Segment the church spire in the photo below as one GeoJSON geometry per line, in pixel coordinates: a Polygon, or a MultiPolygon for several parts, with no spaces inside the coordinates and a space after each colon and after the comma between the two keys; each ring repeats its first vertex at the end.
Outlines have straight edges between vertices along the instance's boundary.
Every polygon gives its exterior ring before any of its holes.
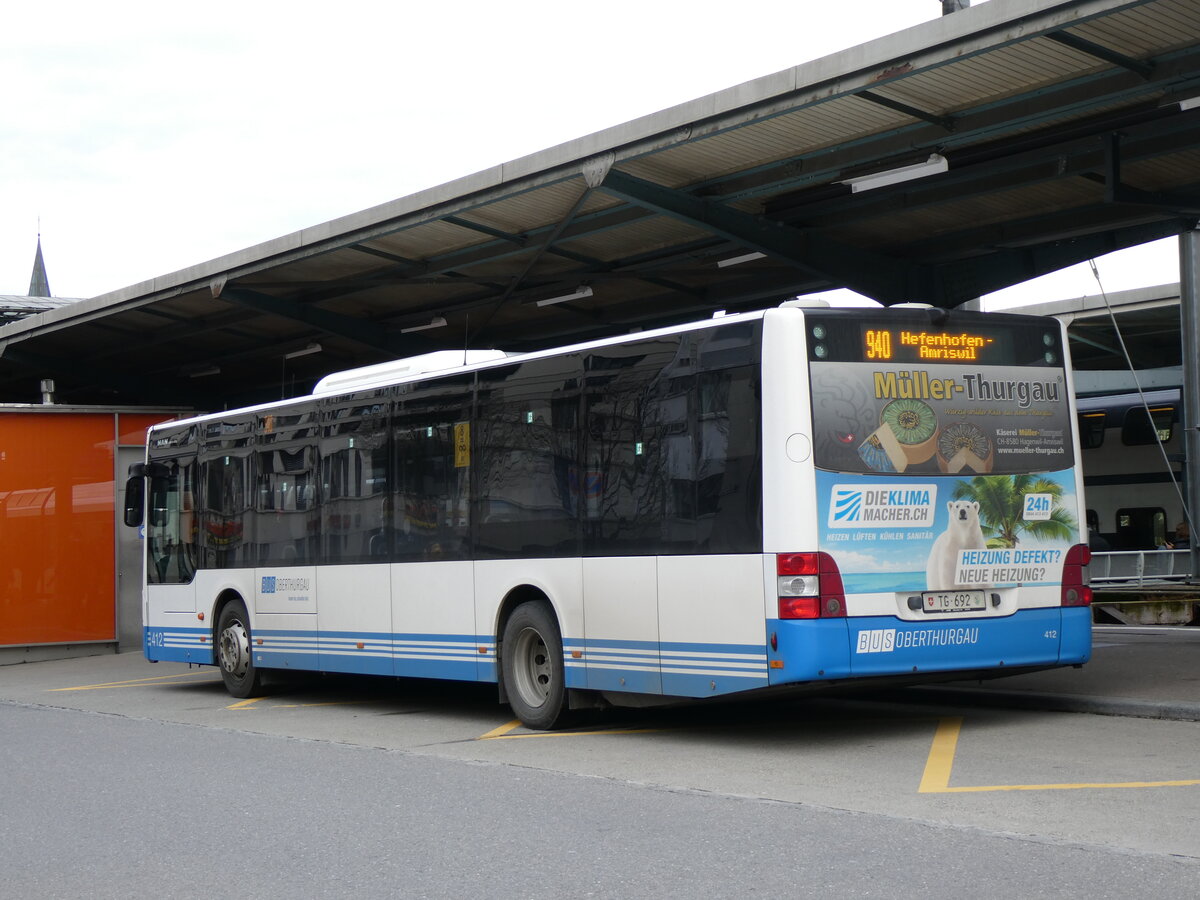
{"type": "Polygon", "coordinates": [[[30,284],[27,296],[48,298],[52,296],[50,290],[44,263],[39,232],[35,259],[30,284]]]}

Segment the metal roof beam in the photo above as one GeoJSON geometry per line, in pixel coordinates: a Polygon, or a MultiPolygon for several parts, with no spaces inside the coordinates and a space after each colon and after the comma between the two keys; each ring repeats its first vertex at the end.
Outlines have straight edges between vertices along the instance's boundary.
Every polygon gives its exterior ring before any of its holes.
{"type": "Polygon", "coordinates": [[[1109,253],[1178,234],[1189,226],[1184,221],[1172,220],[1114,229],[1061,241],[1026,247],[998,249],[975,257],[945,263],[934,267],[940,295],[954,305],[1109,253]]]}
{"type": "Polygon", "coordinates": [[[1155,66],[1153,62],[1139,61],[1063,30],[1046,33],[1046,38],[1078,51],[1134,72],[1143,78],[1148,79],[1153,75],[1155,66]]]}
{"type": "Polygon", "coordinates": [[[484,234],[523,247],[528,244],[528,236],[523,234],[512,234],[483,224],[470,221],[455,215],[450,215],[445,217],[443,221],[465,229],[484,234]]]}
{"type": "Polygon", "coordinates": [[[420,262],[392,253],[358,243],[350,244],[348,248],[362,253],[384,259],[397,264],[416,269],[420,269],[422,267],[420,262]]]}
{"type": "Polygon", "coordinates": [[[843,245],[811,231],[803,231],[694,197],[686,193],[662,187],[618,171],[610,171],[602,186],[603,190],[697,227],[745,247],[777,258],[884,303],[903,302],[913,296],[928,296],[929,283],[920,268],[889,257],[843,245]]]}
{"type": "Polygon", "coordinates": [[[1130,187],[1121,183],[1121,133],[1113,132],[1108,137],[1105,150],[1106,171],[1105,176],[1105,202],[1147,206],[1157,209],[1187,215],[1200,215],[1200,199],[1180,195],[1146,191],[1130,187]]]}
{"type": "Polygon", "coordinates": [[[873,103],[920,120],[939,126],[949,132],[956,131],[956,119],[951,116],[940,116],[892,99],[876,93],[864,90],[858,92],[855,96],[873,103]]]}
{"type": "Polygon", "coordinates": [[[585,187],[567,212],[553,227],[534,249],[533,254],[511,280],[506,290],[486,316],[483,323],[467,336],[468,344],[484,330],[498,311],[506,304],[544,253],[552,247],[575,217],[611,166],[611,160],[599,162],[600,168],[596,171],[585,170],[585,187]]]}
{"type": "Polygon", "coordinates": [[[368,320],[341,315],[315,306],[303,304],[240,287],[234,287],[226,285],[217,296],[229,302],[283,318],[299,321],[339,337],[385,352],[394,352],[394,343],[378,325],[368,320]]]}

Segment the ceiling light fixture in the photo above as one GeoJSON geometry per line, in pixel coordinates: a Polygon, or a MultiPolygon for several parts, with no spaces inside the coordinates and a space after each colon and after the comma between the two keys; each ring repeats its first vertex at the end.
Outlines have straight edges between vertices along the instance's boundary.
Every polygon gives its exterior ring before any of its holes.
{"type": "Polygon", "coordinates": [[[892,169],[863,176],[843,180],[855,193],[870,190],[946,172],[949,166],[947,158],[937,153],[932,153],[924,162],[892,169]]]}
{"type": "Polygon", "coordinates": [[[220,366],[212,366],[204,368],[198,369],[187,373],[188,377],[195,378],[220,374],[221,370],[220,366]]]}
{"type": "Polygon", "coordinates": [[[720,260],[716,263],[718,268],[733,266],[759,259],[765,258],[767,254],[760,252],[751,252],[745,254],[720,260]]]}
{"type": "Polygon", "coordinates": [[[1179,109],[1182,111],[1186,111],[1200,106],[1200,96],[1197,96],[1178,101],[1179,109]]]}
{"type": "Polygon", "coordinates": [[[591,287],[586,285],[580,285],[578,289],[570,294],[539,300],[535,303],[538,307],[542,307],[578,299],[581,299],[593,296],[593,291],[591,287]]]}
{"type": "Polygon", "coordinates": [[[438,316],[434,316],[428,323],[419,325],[402,328],[400,332],[402,334],[444,327],[447,325],[447,321],[444,317],[438,316]]]}
{"type": "Polygon", "coordinates": [[[301,349],[284,354],[283,359],[292,359],[321,352],[323,348],[321,344],[313,342],[301,349]]]}

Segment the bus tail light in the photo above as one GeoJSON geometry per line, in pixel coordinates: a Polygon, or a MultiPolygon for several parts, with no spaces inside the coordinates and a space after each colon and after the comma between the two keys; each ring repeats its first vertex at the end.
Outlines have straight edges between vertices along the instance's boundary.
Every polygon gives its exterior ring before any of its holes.
{"type": "Polygon", "coordinates": [[[845,616],[845,597],[839,569],[831,556],[823,552],[805,552],[799,553],[777,554],[778,611],[780,619],[810,619],[845,616]]]}
{"type": "Polygon", "coordinates": [[[1067,552],[1064,564],[1061,583],[1061,606],[1066,607],[1088,606],[1092,603],[1093,592],[1089,585],[1090,579],[1088,567],[1092,555],[1087,545],[1078,544],[1071,547],[1067,552]]]}

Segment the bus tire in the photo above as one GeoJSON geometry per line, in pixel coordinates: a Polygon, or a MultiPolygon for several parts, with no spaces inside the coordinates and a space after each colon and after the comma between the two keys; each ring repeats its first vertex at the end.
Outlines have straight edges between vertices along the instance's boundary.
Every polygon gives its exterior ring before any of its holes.
{"type": "Polygon", "coordinates": [[[217,662],[226,690],[231,696],[243,699],[261,694],[262,682],[262,673],[254,664],[253,659],[250,623],[245,605],[240,601],[233,601],[224,606],[219,617],[216,632],[216,648],[217,662]]]}
{"type": "Polygon", "coordinates": [[[526,602],[516,608],[505,625],[502,643],[502,674],[508,701],[513,711],[523,724],[532,729],[549,730],[563,723],[566,706],[565,674],[560,630],[553,612],[543,602],[526,602]]]}

